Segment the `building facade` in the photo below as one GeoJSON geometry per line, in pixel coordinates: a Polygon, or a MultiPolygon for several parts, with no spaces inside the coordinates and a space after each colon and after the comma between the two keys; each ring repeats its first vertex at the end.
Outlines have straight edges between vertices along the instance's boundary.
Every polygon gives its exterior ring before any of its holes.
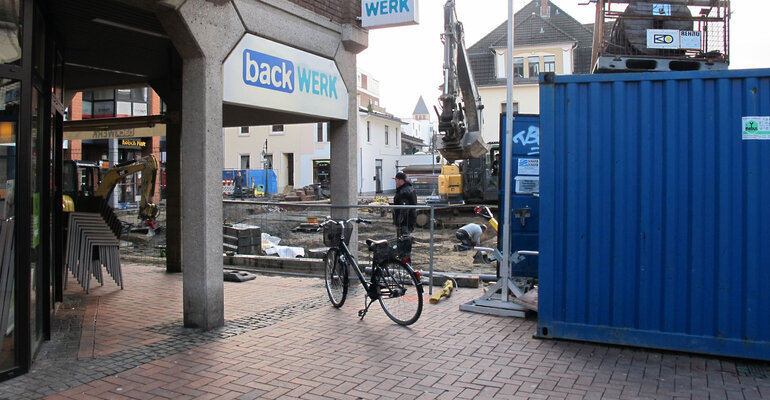
{"type": "MultiPolygon", "coordinates": [[[[550,1],[544,0],[533,0],[523,7],[515,14],[513,68],[514,78],[513,113],[530,114],[539,114],[539,92],[538,77],[541,72],[553,72],[559,75],[589,73],[593,34],[593,26],[581,24],[550,1]]],[[[475,81],[484,105],[484,124],[482,130],[482,136],[486,142],[498,141],[500,132],[500,114],[504,113],[507,100],[506,82],[507,70],[507,20],[467,49],[475,81]]]]}
{"type": "MultiPolygon", "coordinates": [[[[330,148],[328,123],[316,123],[314,124],[298,124],[224,128],[224,169],[266,169],[275,171],[279,193],[288,191],[292,188],[302,188],[325,180],[323,163],[329,163],[330,148]]],[[[246,182],[247,186],[251,186],[252,182],[246,182]]]]}

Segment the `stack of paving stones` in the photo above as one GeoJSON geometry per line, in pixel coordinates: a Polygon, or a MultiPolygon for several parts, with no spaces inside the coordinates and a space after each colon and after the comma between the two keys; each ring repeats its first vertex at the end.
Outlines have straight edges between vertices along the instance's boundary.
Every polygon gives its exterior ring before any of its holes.
{"type": "Polygon", "coordinates": [[[285,197],[285,201],[306,201],[315,200],[316,196],[314,191],[312,188],[307,190],[301,189],[295,190],[293,195],[288,195],[285,197]]]}
{"type": "Polygon", "coordinates": [[[261,228],[257,226],[242,224],[234,224],[223,226],[223,250],[226,252],[234,252],[238,254],[255,255],[262,253],[261,244],[261,228]]]}

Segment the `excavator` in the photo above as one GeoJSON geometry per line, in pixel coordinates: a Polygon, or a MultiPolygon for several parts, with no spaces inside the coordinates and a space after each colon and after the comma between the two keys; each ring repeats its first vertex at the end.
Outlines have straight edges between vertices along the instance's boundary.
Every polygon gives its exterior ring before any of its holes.
{"type": "Polygon", "coordinates": [[[442,87],[442,94],[439,98],[442,108],[441,112],[436,110],[439,120],[438,130],[443,134],[437,144],[437,149],[450,164],[456,160],[477,158],[486,154],[489,150],[481,135],[483,106],[474,81],[464,41],[464,32],[462,23],[458,21],[455,8],[455,0],[448,0],[444,7],[444,32],[441,36],[444,46],[444,81],[442,87]]]}
{"type": "Polygon", "coordinates": [[[150,201],[154,193],[155,181],[158,168],[158,161],[154,155],[148,155],[143,158],[118,164],[110,168],[100,178],[100,168],[98,162],[76,161],[65,161],[63,171],[63,190],[62,203],[63,211],[68,212],[79,210],[78,203],[85,203],[84,199],[91,197],[101,198],[107,200],[119,182],[127,177],[141,172],[142,181],[141,188],[141,199],[138,217],[150,228],[156,231],[158,227],[155,220],[158,214],[158,207],[150,201]],[[78,199],[77,203],[72,199],[78,199]]]}
{"type": "Polygon", "coordinates": [[[439,197],[441,202],[451,203],[469,201],[495,201],[497,196],[496,178],[489,176],[491,169],[490,149],[483,139],[481,133],[483,120],[482,115],[483,105],[474,81],[464,41],[464,32],[462,23],[458,21],[455,8],[455,0],[448,0],[444,7],[444,32],[441,36],[444,47],[444,80],[439,100],[443,110],[435,110],[439,119],[439,132],[443,133],[436,147],[443,159],[439,184],[439,197]]]}

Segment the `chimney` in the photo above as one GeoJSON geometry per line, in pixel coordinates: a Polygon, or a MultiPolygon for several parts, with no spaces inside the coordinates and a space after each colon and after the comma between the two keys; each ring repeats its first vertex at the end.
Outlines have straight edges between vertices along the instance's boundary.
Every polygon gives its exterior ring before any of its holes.
{"type": "Polygon", "coordinates": [[[544,18],[549,18],[550,16],[550,8],[549,1],[547,0],[540,0],[540,16],[544,18]]]}

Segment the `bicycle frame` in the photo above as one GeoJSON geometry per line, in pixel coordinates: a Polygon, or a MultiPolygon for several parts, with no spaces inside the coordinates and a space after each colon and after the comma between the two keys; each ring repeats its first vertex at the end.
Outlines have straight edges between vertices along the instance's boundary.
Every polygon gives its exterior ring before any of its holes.
{"type": "MultiPolygon", "coordinates": [[[[350,250],[344,240],[341,239],[339,248],[345,257],[345,265],[351,265],[353,270],[369,296],[374,299],[372,296],[371,288],[372,284],[369,283],[360,268],[355,258],[351,253],[350,250]]],[[[381,268],[373,263],[372,266],[372,277],[375,274],[374,269],[377,268],[381,268]]]]}

